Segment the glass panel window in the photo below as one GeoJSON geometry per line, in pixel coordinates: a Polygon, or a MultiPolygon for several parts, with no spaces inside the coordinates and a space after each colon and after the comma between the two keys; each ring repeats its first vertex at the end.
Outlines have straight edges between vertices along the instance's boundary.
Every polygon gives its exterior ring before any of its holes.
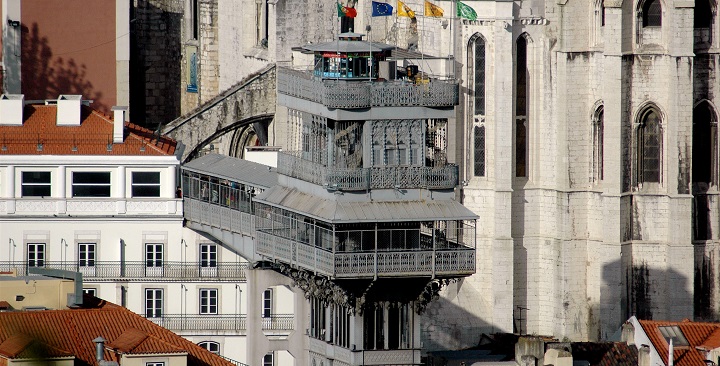
{"type": "Polygon", "coordinates": [[[149,366],[165,366],[165,363],[163,362],[148,362],[144,365],[149,366]]]}
{"type": "Polygon", "coordinates": [[[78,262],[79,266],[84,267],[90,267],[95,266],[96,252],[95,254],[96,244],[94,243],[78,243],[78,256],[79,254],[78,262]]]}
{"type": "Polygon", "coordinates": [[[638,178],[639,182],[660,182],[660,168],[662,144],[662,137],[659,114],[653,109],[650,109],[644,113],[638,128],[638,145],[637,150],[638,178]]]}
{"type": "Polygon", "coordinates": [[[157,243],[146,243],[146,267],[163,267],[163,244],[157,243]]]}
{"type": "Polygon", "coordinates": [[[474,176],[485,176],[485,125],[474,126],[474,176]]]}
{"type": "Polygon", "coordinates": [[[110,197],[111,187],[110,172],[72,172],[72,197],[110,197]]]}
{"type": "Polygon", "coordinates": [[[82,290],[84,294],[87,294],[92,296],[96,296],[97,290],[94,288],[83,288],[83,290],[82,290]]]}
{"type": "Polygon", "coordinates": [[[22,172],[21,193],[22,197],[46,197],[51,196],[51,172],[22,172]]]}
{"type": "Polygon", "coordinates": [[[160,197],[160,172],[132,172],[132,197],[160,197]]]}
{"type": "Polygon", "coordinates": [[[201,267],[217,267],[217,245],[213,244],[201,244],[200,247],[201,264],[200,262],[201,267]]]}
{"type": "Polygon", "coordinates": [[[477,38],[475,42],[474,69],[475,67],[474,84],[474,113],[477,115],[485,115],[485,41],[481,38],[477,38]]]}
{"type": "Polygon", "coordinates": [[[219,343],[210,341],[205,341],[198,343],[199,346],[215,354],[220,354],[220,347],[219,343]]]}
{"type": "Polygon", "coordinates": [[[218,314],[218,296],[217,289],[200,289],[200,314],[218,314]]]}
{"type": "Polygon", "coordinates": [[[266,289],[263,294],[263,300],[262,317],[268,318],[271,317],[272,311],[272,297],[273,293],[272,289],[266,289]]]}
{"type": "Polygon", "coordinates": [[[263,357],[263,366],[274,366],[274,356],[272,352],[267,354],[263,357]]]}
{"type": "Polygon", "coordinates": [[[163,289],[145,289],[145,316],[149,318],[154,317],[162,317],[163,295],[163,289]]]}
{"type": "Polygon", "coordinates": [[[27,259],[29,267],[44,267],[45,263],[44,264],[45,258],[45,243],[27,243],[27,259]]]}
{"type": "Polygon", "coordinates": [[[660,0],[648,0],[644,3],[642,13],[643,27],[660,27],[662,24],[662,12],[660,0]]]}

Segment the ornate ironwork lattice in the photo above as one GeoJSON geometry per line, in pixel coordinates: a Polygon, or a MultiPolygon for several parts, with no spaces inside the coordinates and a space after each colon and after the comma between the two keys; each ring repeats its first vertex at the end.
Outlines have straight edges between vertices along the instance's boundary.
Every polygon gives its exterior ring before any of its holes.
{"type": "Polygon", "coordinates": [[[372,151],[372,166],[397,166],[401,165],[412,166],[422,165],[423,159],[421,145],[423,138],[423,129],[422,120],[385,120],[381,121],[371,121],[372,151]]]}
{"type": "Polygon", "coordinates": [[[426,152],[426,165],[433,167],[444,167],[447,163],[447,119],[431,119],[427,121],[426,152]]]}
{"type": "Polygon", "coordinates": [[[335,123],[334,148],[334,167],[352,169],[363,167],[362,123],[358,121],[343,121],[335,123]]]}
{"type": "Polygon", "coordinates": [[[474,43],[474,66],[475,70],[474,81],[474,113],[477,115],[485,115],[485,42],[482,37],[478,37],[474,43]]]}
{"type": "Polygon", "coordinates": [[[303,159],[324,165],[328,164],[327,163],[327,118],[312,114],[303,112],[302,115],[302,145],[303,159]]]}
{"type": "Polygon", "coordinates": [[[482,124],[476,124],[474,127],[474,136],[473,134],[474,142],[474,152],[473,156],[474,160],[474,176],[485,176],[485,127],[484,123],[482,124]]]}

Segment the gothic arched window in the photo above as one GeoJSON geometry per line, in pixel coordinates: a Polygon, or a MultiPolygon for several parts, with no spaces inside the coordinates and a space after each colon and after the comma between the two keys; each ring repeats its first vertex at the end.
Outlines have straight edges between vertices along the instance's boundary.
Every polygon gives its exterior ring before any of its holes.
{"type": "Polygon", "coordinates": [[[485,176],[485,93],[485,85],[486,45],[485,41],[480,34],[475,34],[470,40],[468,44],[468,74],[468,79],[472,83],[470,87],[470,101],[473,105],[468,108],[473,111],[469,118],[473,123],[473,130],[472,134],[473,144],[473,176],[485,176]]]}
{"type": "Polygon", "coordinates": [[[593,164],[592,168],[593,172],[593,180],[596,182],[603,180],[604,168],[603,160],[604,160],[603,146],[604,140],[604,108],[601,104],[595,111],[592,123],[593,137],[593,164]]]}
{"type": "Polygon", "coordinates": [[[516,41],[516,59],[515,90],[515,167],[515,175],[518,177],[527,177],[527,140],[528,118],[528,81],[527,42],[526,35],[522,34],[516,41]]]}
{"type": "Polygon", "coordinates": [[[637,132],[637,179],[638,183],[659,183],[661,179],[662,147],[662,130],[660,114],[658,110],[652,107],[650,107],[641,112],[637,132]]]}
{"type": "Polygon", "coordinates": [[[713,11],[710,4],[709,0],[696,0],[694,10],[694,28],[709,28],[712,26],[713,18],[713,11]]]}
{"type": "Polygon", "coordinates": [[[713,108],[706,100],[697,105],[693,111],[693,154],[692,163],[693,169],[692,174],[694,183],[704,183],[706,187],[717,183],[718,146],[717,139],[717,120],[715,112],[713,108]]]}
{"type": "Polygon", "coordinates": [[[643,27],[660,27],[662,24],[662,10],[660,0],[648,0],[643,4],[642,13],[642,17],[643,27]]]}

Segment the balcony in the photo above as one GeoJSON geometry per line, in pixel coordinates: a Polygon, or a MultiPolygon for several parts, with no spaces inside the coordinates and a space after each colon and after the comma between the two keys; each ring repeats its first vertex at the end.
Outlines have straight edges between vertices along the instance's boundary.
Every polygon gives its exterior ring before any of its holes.
{"type": "MultiPolygon", "coordinates": [[[[158,317],[148,317],[147,319],[167,329],[174,331],[231,331],[244,333],[247,329],[247,316],[238,314],[199,315],[177,314],[168,314],[158,317]]],[[[284,333],[288,333],[294,330],[294,315],[290,314],[271,314],[271,317],[261,317],[261,326],[263,331],[284,333]]]]}
{"type": "Polygon", "coordinates": [[[137,215],[171,215],[181,217],[183,209],[181,199],[168,199],[156,198],[142,199],[134,198],[128,199],[118,198],[4,198],[0,200],[0,215],[37,216],[91,216],[95,215],[99,216],[116,215],[128,216],[137,215]]]}
{"type": "MultiPolygon", "coordinates": [[[[469,224],[465,225],[455,237],[446,238],[427,230],[392,229],[382,230],[333,231],[315,227],[309,236],[296,228],[259,228],[256,237],[256,250],[258,254],[334,278],[360,278],[414,276],[453,277],[472,275],[475,271],[476,250],[462,243],[473,242],[474,230],[469,224]]],[[[264,222],[260,226],[267,226],[264,222]]]]}
{"type": "Polygon", "coordinates": [[[221,205],[220,203],[213,203],[185,196],[185,206],[184,217],[189,221],[218,228],[225,230],[250,236],[254,236],[253,214],[245,212],[233,207],[221,205]]]}
{"type": "Polygon", "coordinates": [[[278,93],[322,104],[329,108],[350,109],[374,107],[400,107],[407,106],[430,107],[452,107],[458,104],[458,84],[454,83],[434,80],[424,84],[416,84],[405,81],[360,81],[322,80],[313,78],[312,72],[295,70],[284,68],[278,68],[277,73],[278,83],[278,93]]]}
{"type": "MultiPolygon", "coordinates": [[[[92,266],[80,266],[78,262],[44,261],[42,268],[76,271],[83,274],[83,279],[88,281],[107,282],[119,280],[130,281],[246,281],[247,263],[225,262],[218,262],[213,266],[207,263],[175,262],[164,261],[162,266],[149,266],[143,261],[95,261],[92,266]]],[[[21,276],[27,275],[28,263],[23,261],[16,261],[12,262],[0,262],[0,271],[14,271],[21,276]]]]}
{"type": "Polygon", "coordinates": [[[278,153],[278,172],[288,176],[321,185],[326,185],[334,189],[351,191],[357,190],[406,188],[451,189],[457,186],[459,173],[458,166],[450,164],[440,167],[410,166],[387,166],[351,169],[344,169],[329,167],[308,160],[302,159],[302,151],[286,151],[278,153]]]}

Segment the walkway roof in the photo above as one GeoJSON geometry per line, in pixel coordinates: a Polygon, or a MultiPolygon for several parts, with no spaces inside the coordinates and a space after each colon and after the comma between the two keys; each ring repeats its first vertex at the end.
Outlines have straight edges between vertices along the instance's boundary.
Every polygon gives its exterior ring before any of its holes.
{"type": "Polygon", "coordinates": [[[189,171],[201,174],[211,175],[220,179],[225,179],[239,183],[267,189],[277,184],[277,174],[276,169],[269,166],[242,159],[215,154],[209,154],[193,160],[183,165],[183,169],[189,171]]]}
{"type": "Polygon", "coordinates": [[[348,202],[324,199],[316,196],[301,192],[296,189],[277,185],[256,196],[254,201],[284,208],[288,210],[326,222],[337,223],[382,222],[413,221],[458,220],[476,220],[478,216],[458,202],[453,200],[382,201],[370,201],[348,202]]]}

